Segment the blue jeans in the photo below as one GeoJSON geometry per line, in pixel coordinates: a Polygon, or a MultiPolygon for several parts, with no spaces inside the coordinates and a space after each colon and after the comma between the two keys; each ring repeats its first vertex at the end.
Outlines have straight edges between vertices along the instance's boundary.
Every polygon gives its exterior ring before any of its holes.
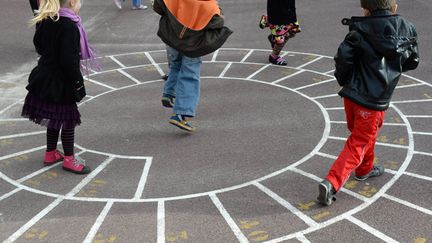
{"type": "Polygon", "coordinates": [[[164,82],[163,94],[166,96],[176,97],[172,113],[193,117],[195,116],[200,94],[200,71],[202,62],[201,57],[195,58],[188,57],[183,55],[171,47],[167,46],[167,54],[169,69],[170,69],[168,79],[164,82]]]}
{"type": "Polygon", "coordinates": [[[141,0],[132,0],[132,5],[138,7],[141,5],[141,0]]]}

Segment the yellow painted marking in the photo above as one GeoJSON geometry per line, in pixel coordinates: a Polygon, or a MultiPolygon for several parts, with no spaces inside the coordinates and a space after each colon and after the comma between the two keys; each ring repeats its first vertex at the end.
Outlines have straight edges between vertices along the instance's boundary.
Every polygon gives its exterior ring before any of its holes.
{"type": "Polygon", "coordinates": [[[97,179],[93,181],[92,182],[91,184],[99,185],[103,185],[106,184],[106,181],[99,179],[97,179]]]}
{"type": "Polygon", "coordinates": [[[427,241],[427,239],[422,237],[417,237],[419,238],[414,239],[413,243],[426,243],[427,241]]]}
{"type": "Polygon", "coordinates": [[[3,160],[5,161],[0,161],[0,168],[4,168],[10,165],[11,163],[11,161],[7,160],[3,160]]]}
{"type": "Polygon", "coordinates": [[[25,184],[35,187],[36,187],[40,186],[41,182],[35,179],[30,179],[26,181],[25,180],[25,184]]]}
{"type": "Polygon", "coordinates": [[[20,156],[13,158],[17,161],[22,162],[30,159],[29,158],[27,155],[20,155],[20,156]]]}
{"type": "Polygon", "coordinates": [[[389,141],[386,135],[382,135],[378,137],[377,140],[377,141],[385,143],[389,141]]]}
{"type": "Polygon", "coordinates": [[[0,146],[5,146],[13,144],[13,139],[2,139],[4,140],[0,140],[0,146]]]}
{"type": "Polygon", "coordinates": [[[95,243],[104,243],[106,242],[111,243],[115,242],[115,241],[117,238],[116,234],[115,236],[114,234],[109,236],[107,240],[104,235],[102,233],[98,233],[95,237],[92,242],[95,243]]]}
{"type": "Polygon", "coordinates": [[[305,210],[309,210],[310,208],[311,207],[315,205],[317,203],[314,201],[310,201],[306,203],[298,203],[298,207],[299,209],[304,211],[305,210]]]}
{"type": "Polygon", "coordinates": [[[44,240],[48,234],[48,231],[45,230],[39,231],[39,229],[35,228],[33,228],[31,229],[25,233],[24,237],[26,238],[24,239],[34,239],[36,237],[40,240],[44,240]]]}
{"type": "Polygon", "coordinates": [[[379,163],[379,158],[375,156],[374,159],[373,163],[375,164],[379,163]]]}
{"type": "Polygon", "coordinates": [[[263,241],[268,239],[269,238],[269,234],[265,231],[257,230],[259,231],[254,231],[249,234],[248,237],[249,238],[253,241],[263,241]]]}
{"type": "Polygon", "coordinates": [[[302,59],[302,60],[307,61],[311,61],[317,58],[315,57],[317,56],[307,55],[309,56],[304,56],[302,59]]]}
{"type": "Polygon", "coordinates": [[[349,190],[356,188],[358,184],[358,181],[353,180],[350,180],[343,186],[347,189],[351,189],[349,190]]]}
{"type": "Polygon", "coordinates": [[[392,122],[397,123],[402,123],[402,119],[401,121],[400,117],[394,116],[392,116],[391,119],[392,122]]]}
{"type": "Polygon", "coordinates": [[[152,66],[147,66],[143,68],[146,70],[144,71],[156,71],[157,70],[156,67],[152,66]]]}
{"type": "Polygon", "coordinates": [[[330,215],[330,212],[328,211],[324,211],[324,212],[317,214],[311,217],[315,220],[319,220],[324,218],[330,215]]]}
{"type": "Polygon", "coordinates": [[[177,233],[171,233],[167,235],[166,236],[166,240],[170,242],[181,240],[186,240],[188,239],[188,235],[187,231],[181,231],[177,233]]]}
{"type": "Polygon", "coordinates": [[[54,171],[48,171],[41,175],[42,178],[52,180],[58,177],[58,173],[54,171]]]}
{"type": "Polygon", "coordinates": [[[39,234],[39,238],[38,236],[39,240],[44,240],[48,234],[48,231],[44,230],[39,234]]]}
{"type": "Polygon", "coordinates": [[[429,99],[431,99],[432,97],[432,96],[426,93],[424,93],[424,96],[429,99]]]}
{"type": "Polygon", "coordinates": [[[249,221],[245,220],[247,221],[240,221],[240,228],[243,229],[250,229],[260,224],[260,222],[258,221],[249,221]]]}
{"type": "Polygon", "coordinates": [[[395,170],[399,168],[399,163],[395,161],[388,161],[384,162],[384,167],[387,168],[395,170]]]}
{"type": "Polygon", "coordinates": [[[393,143],[401,145],[405,145],[406,143],[405,139],[404,138],[401,138],[394,140],[393,143]]]}
{"type": "Polygon", "coordinates": [[[370,186],[364,186],[360,192],[359,190],[359,194],[364,195],[362,196],[370,197],[377,192],[378,192],[378,189],[376,187],[370,186]]]}

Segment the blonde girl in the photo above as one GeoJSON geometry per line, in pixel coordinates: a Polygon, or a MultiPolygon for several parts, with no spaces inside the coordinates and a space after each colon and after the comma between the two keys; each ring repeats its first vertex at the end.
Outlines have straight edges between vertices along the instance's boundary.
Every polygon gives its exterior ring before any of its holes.
{"type": "Polygon", "coordinates": [[[94,54],[87,41],[87,37],[78,14],[81,7],[81,0],[41,0],[38,14],[30,21],[32,25],[38,25],[33,41],[40,58],[37,65],[30,74],[26,88],[28,91],[22,111],[22,116],[40,125],[47,127],[47,146],[44,161],[44,165],[51,165],[58,162],[63,161],[63,169],[80,174],[90,173],[90,168],[77,160],[74,155],[74,141],[75,127],[81,123],[80,115],[76,102],[80,101],[86,94],[83,79],[80,68],[80,60],[90,59],[94,63],[94,54]],[[60,135],[64,152],[64,155],[57,150],[57,142],[60,135]]]}

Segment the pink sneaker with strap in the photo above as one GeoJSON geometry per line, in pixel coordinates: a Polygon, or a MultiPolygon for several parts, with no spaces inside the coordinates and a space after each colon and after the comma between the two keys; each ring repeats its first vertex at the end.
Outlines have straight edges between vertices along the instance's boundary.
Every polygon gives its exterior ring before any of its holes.
{"type": "Polygon", "coordinates": [[[54,164],[63,160],[64,159],[64,155],[57,150],[51,150],[53,151],[45,152],[44,165],[48,166],[54,164]]]}
{"type": "Polygon", "coordinates": [[[77,160],[74,156],[64,156],[63,167],[64,170],[72,172],[78,174],[87,174],[91,172],[91,169],[87,166],[85,165],[83,161],[81,161],[77,160]]]}

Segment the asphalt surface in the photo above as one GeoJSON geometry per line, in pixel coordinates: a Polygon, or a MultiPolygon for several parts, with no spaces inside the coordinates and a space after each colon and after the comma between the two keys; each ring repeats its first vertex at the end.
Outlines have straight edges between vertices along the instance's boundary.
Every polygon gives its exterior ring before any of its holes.
{"type": "Polygon", "coordinates": [[[94,171],[86,176],[73,175],[62,170],[60,164],[50,167],[42,167],[45,138],[44,129],[19,117],[28,75],[37,59],[32,42],[34,28],[26,25],[32,14],[28,2],[8,1],[0,2],[1,53],[0,68],[0,241],[10,242],[292,242],[429,242],[432,238],[432,84],[431,80],[432,50],[432,3],[428,1],[399,0],[399,13],[414,23],[418,31],[421,63],[417,70],[404,74],[395,92],[376,146],[376,162],[384,165],[387,170],[383,176],[360,182],[350,179],[337,195],[337,201],[327,208],[316,203],[317,186],[340,151],[348,134],[346,126],[342,100],[336,94],[339,88],[333,76],[333,55],[348,30],[339,23],[342,18],[361,14],[358,0],[296,2],[302,32],[287,43],[284,54],[288,61],[288,67],[268,65],[269,44],[266,37],[268,33],[258,28],[258,18],[265,12],[266,2],[257,0],[219,1],[225,15],[227,24],[234,32],[222,49],[203,58],[201,99],[196,120],[197,132],[193,134],[184,133],[167,122],[172,111],[161,106],[160,99],[163,82],[160,78],[167,70],[165,46],[156,35],[158,16],[152,10],[132,11],[127,0],[122,10],[117,9],[112,1],[85,0],[81,14],[90,39],[101,59],[103,71],[90,73],[86,82],[88,97],[79,104],[84,123],[76,130],[76,152],[94,171]]]}

